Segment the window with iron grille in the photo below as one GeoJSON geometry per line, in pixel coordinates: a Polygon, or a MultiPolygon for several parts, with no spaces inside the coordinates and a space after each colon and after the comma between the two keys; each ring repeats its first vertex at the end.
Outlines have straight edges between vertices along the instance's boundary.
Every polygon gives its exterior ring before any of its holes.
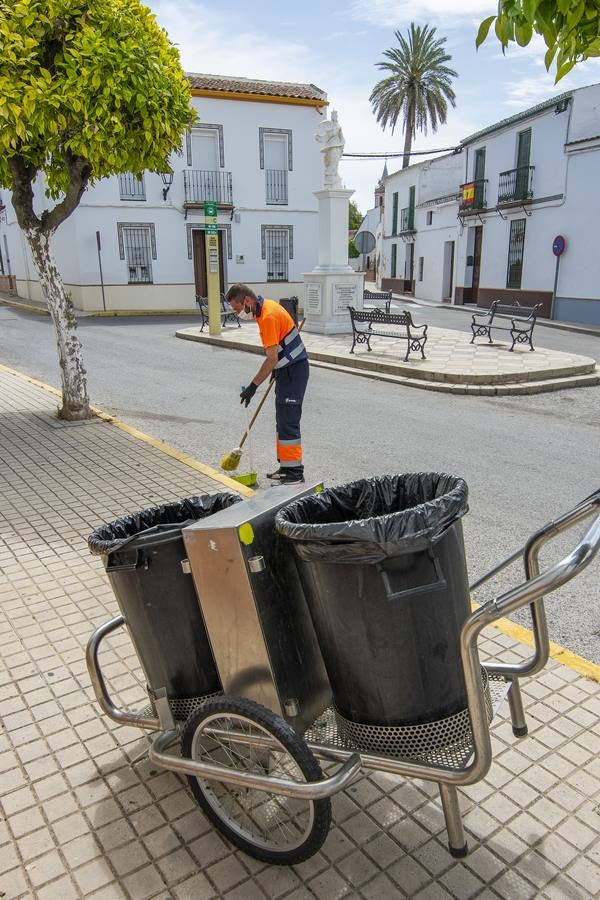
{"type": "Polygon", "coordinates": [[[511,220],[510,228],[507,273],[507,288],[520,288],[521,285],[524,249],[526,218],[511,220]]]}
{"type": "Polygon", "coordinates": [[[424,257],[419,257],[418,268],[418,279],[419,281],[423,281],[424,268],[424,257]]]}
{"type": "Polygon", "coordinates": [[[426,222],[427,226],[432,225],[433,211],[429,210],[431,211],[427,211],[427,215],[426,222]]]}
{"type": "Polygon", "coordinates": [[[152,272],[152,259],[156,259],[156,245],[154,235],[154,226],[150,224],[118,224],[120,258],[126,261],[128,280],[128,284],[141,284],[152,283],[153,279],[152,272]]]}
{"type": "Polygon", "coordinates": [[[391,252],[391,277],[395,279],[397,272],[397,245],[392,243],[391,252]]]}
{"type": "Polygon", "coordinates": [[[131,173],[122,173],[118,175],[119,182],[120,200],[146,200],[144,178],[138,178],[131,173]]]}
{"type": "Polygon", "coordinates": [[[266,261],[266,281],[289,281],[289,259],[293,257],[292,226],[262,226],[262,256],[266,261]]]}

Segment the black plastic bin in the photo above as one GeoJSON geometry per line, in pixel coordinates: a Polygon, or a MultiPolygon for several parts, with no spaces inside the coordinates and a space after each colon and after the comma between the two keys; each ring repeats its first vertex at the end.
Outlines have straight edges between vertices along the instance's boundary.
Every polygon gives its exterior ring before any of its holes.
{"type": "Polygon", "coordinates": [[[378,477],[352,482],[298,500],[281,509],[276,518],[276,530],[291,542],[331,685],[336,709],[349,721],[371,725],[413,725],[444,719],[466,708],[467,701],[460,657],[459,634],[471,609],[461,519],[467,511],[467,486],[463,479],[443,474],[421,473],[378,477]]]}
{"type": "Polygon", "coordinates": [[[298,324],[298,310],[299,300],[297,296],[293,296],[288,298],[283,298],[279,300],[279,304],[289,313],[293,320],[296,325],[298,324]]]}
{"type": "MultiPolygon", "coordinates": [[[[178,706],[171,701],[189,701],[205,694],[220,691],[221,687],[191,574],[183,562],[187,558],[181,531],[187,525],[218,512],[241,500],[237,494],[225,493],[189,497],[180,501],[146,509],[98,527],[88,538],[88,546],[92,552],[103,556],[105,568],[146,677],[150,694],[164,686],[175,713],[178,706]]],[[[185,703],[182,708],[185,717],[185,703]]]]}

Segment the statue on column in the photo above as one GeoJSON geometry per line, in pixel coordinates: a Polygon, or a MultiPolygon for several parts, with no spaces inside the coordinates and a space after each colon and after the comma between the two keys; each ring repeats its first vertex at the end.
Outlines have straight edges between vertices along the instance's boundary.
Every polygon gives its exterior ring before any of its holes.
{"type": "Polygon", "coordinates": [[[331,110],[331,120],[325,120],[320,123],[318,131],[315,135],[315,139],[323,145],[320,150],[323,159],[324,171],[324,188],[343,188],[344,186],[338,172],[339,163],[345,144],[344,136],[338,121],[337,111],[331,110]]]}

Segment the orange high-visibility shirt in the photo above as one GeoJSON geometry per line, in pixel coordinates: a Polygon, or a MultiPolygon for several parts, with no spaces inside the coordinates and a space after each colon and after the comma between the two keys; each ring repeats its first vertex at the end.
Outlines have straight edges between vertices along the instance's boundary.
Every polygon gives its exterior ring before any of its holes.
{"type": "Polygon", "coordinates": [[[277,346],[282,344],[285,337],[295,326],[292,318],[286,310],[275,301],[268,299],[263,299],[260,315],[256,319],[264,349],[273,346],[277,346]]]}

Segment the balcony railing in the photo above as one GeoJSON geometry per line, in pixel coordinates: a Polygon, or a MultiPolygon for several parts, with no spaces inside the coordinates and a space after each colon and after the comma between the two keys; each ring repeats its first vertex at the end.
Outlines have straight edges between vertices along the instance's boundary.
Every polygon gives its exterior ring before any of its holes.
{"type": "Polygon", "coordinates": [[[266,201],[267,205],[288,205],[288,174],[287,170],[273,169],[265,169],[266,201]]]}
{"type": "Polygon", "coordinates": [[[401,209],[400,216],[400,226],[399,233],[410,231],[414,231],[414,207],[409,207],[401,209]]]}
{"type": "Polygon", "coordinates": [[[464,213],[471,211],[487,209],[487,200],[486,196],[487,188],[487,178],[478,180],[460,185],[461,199],[459,207],[459,212],[464,213]]]}
{"type": "Polygon", "coordinates": [[[121,200],[146,200],[145,189],[143,178],[138,178],[131,173],[120,173],[118,177],[120,197],[121,200]]]}
{"type": "Polygon", "coordinates": [[[534,166],[525,166],[499,173],[498,196],[497,204],[503,204],[528,200],[533,197],[533,180],[534,166]]]}
{"type": "Polygon", "coordinates": [[[232,181],[231,172],[203,170],[183,170],[185,204],[200,204],[211,200],[219,205],[232,205],[232,181]]]}

